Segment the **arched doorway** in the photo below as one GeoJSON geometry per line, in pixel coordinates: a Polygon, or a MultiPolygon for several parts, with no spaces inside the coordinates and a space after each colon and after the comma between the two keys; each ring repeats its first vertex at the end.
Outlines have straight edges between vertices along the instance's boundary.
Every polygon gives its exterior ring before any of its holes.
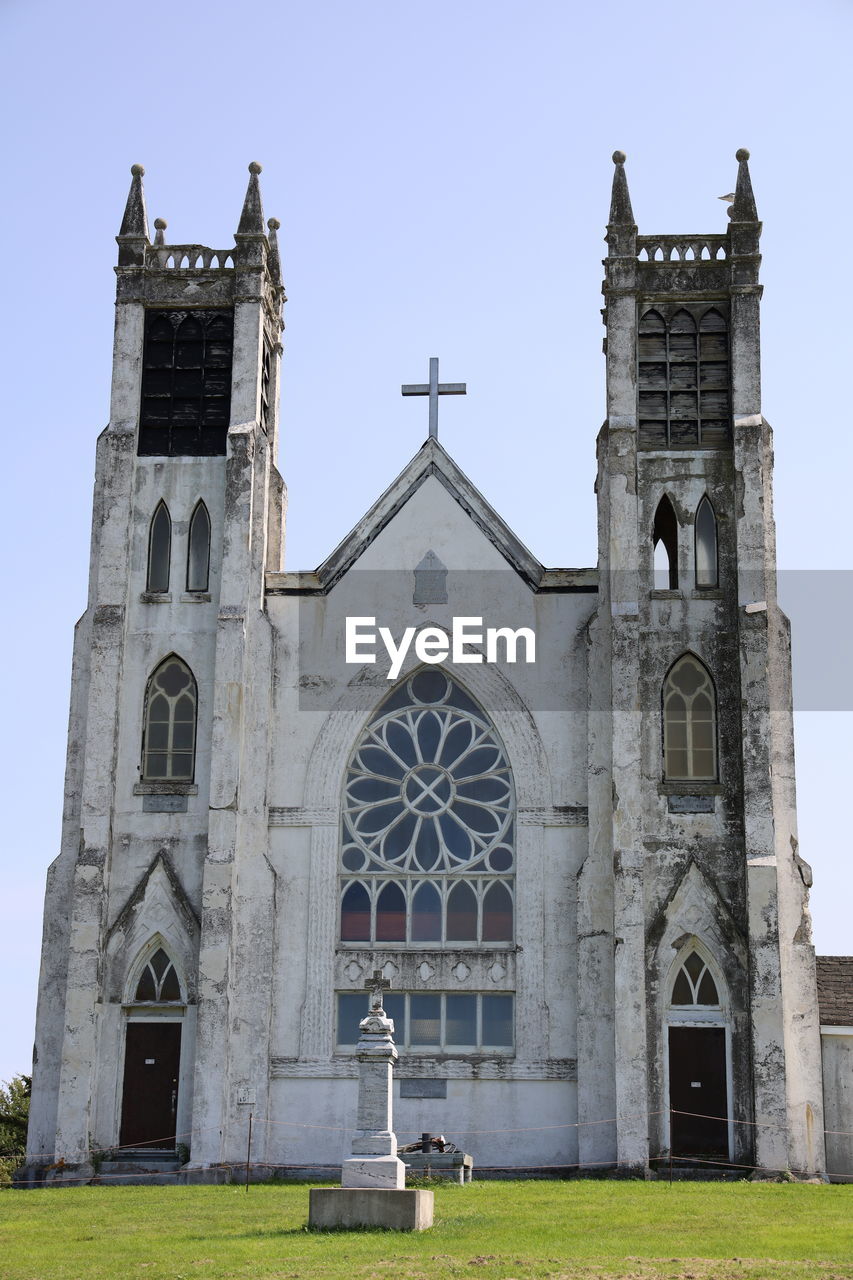
{"type": "Polygon", "coordinates": [[[667,1013],[667,1051],[670,1145],[673,1156],[730,1159],[732,1154],[730,1029],[724,983],[709,954],[694,937],[681,951],[674,967],[667,1013]]]}
{"type": "Polygon", "coordinates": [[[174,964],[160,941],[148,945],[136,967],[130,990],[130,1000],[125,1006],[126,1017],[121,1117],[119,1142],[122,1147],[146,1147],[150,1149],[175,1149],[177,1137],[177,1115],[183,1019],[185,1011],[185,996],[174,964]]]}

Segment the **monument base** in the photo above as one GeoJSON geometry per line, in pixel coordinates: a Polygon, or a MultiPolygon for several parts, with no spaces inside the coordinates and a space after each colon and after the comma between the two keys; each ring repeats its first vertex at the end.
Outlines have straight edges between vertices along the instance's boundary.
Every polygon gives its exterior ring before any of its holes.
{"type": "Polygon", "coordinates": [[[309,1192],[309,1227],[317,1229],[339,1229],[372,1226],[401,1231],[412,1231],[428,1229],[433,1225],[434,1207],[434,1194],[431,1190],[415,1189],[372,1189],[343,1188],[312,1188],[309,1192]]]}
{"type": "Polygon", "coordinates": [[[358,1188],[382,1190],[401,1190],[405,1188],[405,1176],[406,1166],[398,1157],[391,1155],[381,1156],[361,1156],[349,1158],[342,1163],[341,1176],[341,1188],[358,1188]]]}

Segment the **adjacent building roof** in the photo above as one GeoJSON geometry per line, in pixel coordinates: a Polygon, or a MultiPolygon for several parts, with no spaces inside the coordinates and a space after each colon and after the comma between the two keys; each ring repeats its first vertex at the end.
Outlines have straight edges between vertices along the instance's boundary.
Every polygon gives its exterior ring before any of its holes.
{"type": "Polygon", "coordinates": [[[817,956],[816,961],[816,972],[820,1025],[853,1026],[853,956],[817,956]]]}

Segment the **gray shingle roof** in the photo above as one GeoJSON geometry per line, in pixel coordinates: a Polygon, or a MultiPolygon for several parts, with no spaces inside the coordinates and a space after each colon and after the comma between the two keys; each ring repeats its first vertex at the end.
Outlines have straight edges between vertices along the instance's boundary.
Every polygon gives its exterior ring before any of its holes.
{"type": "Polygon", "coordinates": [[[816,961],[816,972],[820,1022],[823,1025],[853,1026],[853,956],[817,956],[816,961]]]}

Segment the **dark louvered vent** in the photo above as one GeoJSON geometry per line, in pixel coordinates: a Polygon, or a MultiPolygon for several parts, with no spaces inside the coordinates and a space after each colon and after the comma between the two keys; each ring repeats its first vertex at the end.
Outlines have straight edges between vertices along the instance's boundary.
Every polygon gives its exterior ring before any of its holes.
{"type": "Polygon", "coordinates": [[[261,384],[261,425],[265,432],[269,429],[271,410],[270,402],[272,369],[272,347],[266,335],[263,341],[262,373],[261,384]]]}
{"type": "Polygon", "coordinates": [[[727,322],[720,308],[691,306],[647,310],[640,320],[638,348],[639,426],[639,449],[644,450],[669,449],[726,449],[731,445],[727,322]]]}
{"type": "Polygon", "coordinates": [[[208,456],[225,454],[230,411],[233,334],[233,317],[231,311],[149,311],[146,315],[139,439],[139,455],[208,456]]]}

